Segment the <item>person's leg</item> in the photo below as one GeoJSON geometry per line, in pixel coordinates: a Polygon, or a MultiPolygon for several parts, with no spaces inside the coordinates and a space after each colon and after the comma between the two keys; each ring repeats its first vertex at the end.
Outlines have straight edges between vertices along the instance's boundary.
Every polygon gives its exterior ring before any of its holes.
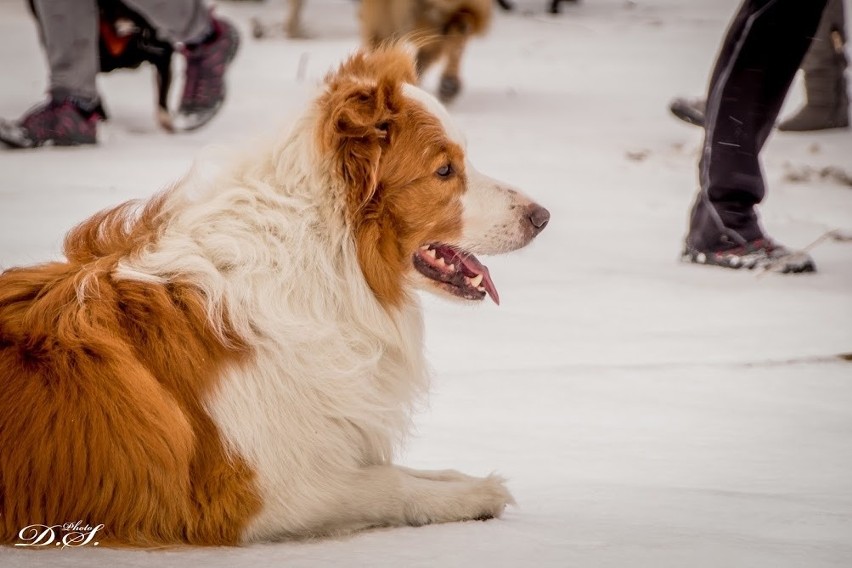
{"type": "Polygon", "coordinates": [[[844,4],[844,0],[828,0],[821,20],[814,39],[800,67],[806,72],[819,69],[824,65],[823,61],[836,54],[838,49],[847,40],[844,4]],[[839,34],[839,38],[835,38],[835,33],[839,34]]]}
{"type": "Polygon", "coordinates": [[[84,105],[95,106],[98,102],[98,95],[96,87],[96,77],[98,70],[98,14],[96,0],[34,0],[34,7],[39,18],[41,38],[47,57],[50,73],[50,94],[57,98],[73,97],[84,105]]]}
{"type": "Polygon", "coordinates": [[[49,101],[32,109],[16,121],[0,120],[0,142],[12,148],[30,148],[48,145],[75,145],[96,143],[97,122],[105,117],[96,88],[96,76],[99,69],[98,48],[98,15],[96,0],[35,0],[32,5],[39,22],[40,38],[45,50],[49,69],[49,101]]]}
{"type": "MultiPolygon", "coordinates": [[[[743,33],[750,14],[744,4],[735,15],[728,28],[725,39],[722,43],[710,78],[709,85],[717,83],[720,75],[725,67],[719,63],[732,60],[737,44],[735,38],[741,37],[743,33]]],[[[696,126],[705,127],[706,111],[706,98],[695,98],[677,97],[669,104],[669,109],[673,115],[683,121],[696,126]]]]}
{"type": "Polygon", "coordinates": [[[759,154],[772,128],[785,96],[813,36],[826,0],[745,0],[728,31],[709,85],[704,144],[699,167],[700,191],[693,208],[686,248],[696,251],[714,251],[743,246],[763,238],[755,207],[764,197],[765,189],[759,161],[759,154]]]}
{"type": "Polygon", "coordinates": [[[779,125],[780,131],[807,131],[847,127],[849,123],[849,103],[845,73],[847,62],[845,51],[845,18],[843,0],[828,0],[822,19],[813,41],[801,66],[804,73],[804,81],[806,93],[806,104],[793,116],[779,125]]]}

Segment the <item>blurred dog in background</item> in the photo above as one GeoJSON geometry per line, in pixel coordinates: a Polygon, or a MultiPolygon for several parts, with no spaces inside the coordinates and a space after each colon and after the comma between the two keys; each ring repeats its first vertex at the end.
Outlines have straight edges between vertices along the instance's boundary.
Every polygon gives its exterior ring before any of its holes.
{"type": "MultiPolygon", "coordinates": [[[[264,18],[254,17],[250,20],[252,34],[256,39],[279,36],[282,32],[287,37],[291,39],[309,39],[312,35],[302,26],[302,14],[304,6],[304,0],[288,0],[288,5],[287,16],[282,26],[281,22],[267,23],[264,18]]],[[[252,0],[259,3],[262,0],[252,0]]]]}
{"type": "Polygon", "coordinates": [[[433,64],[442,59],[446,59],[446,65],[441,76],[438,96],[445,103],[452,101],[461,90],[461,81],[459,76],[461,59],[469,37],[482,34],[487,30],[491,17],[493,0],[362,0],[360,16],[364,43],[368,47],[374,49],[385,43],[408,36],[414,38],[419,47],[416,58],[417,72],[420,77],[433,64]]]}

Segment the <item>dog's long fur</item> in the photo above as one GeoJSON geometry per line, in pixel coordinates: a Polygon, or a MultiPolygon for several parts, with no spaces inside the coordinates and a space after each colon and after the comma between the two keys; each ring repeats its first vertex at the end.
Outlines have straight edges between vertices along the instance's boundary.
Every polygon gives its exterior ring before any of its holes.
{"type": "Polygon", "coordinates": [[[464,158],[463,143],[437,100],[415,87],[413,61],[402,49],[392,48],[356,55],[328,77],[321,96],[274,147],[235,160],[212,178],[195,172],[146,204],[126,204],[92,217],[67,235],[66,261],[9,270],[0,275],[0,542],[14,542],[24,526],[79,521],[104,524],[104,543],[146,545],[185,543],[215,545],[346,532],[371,527],[497,517],[511,498],[499,477],[473,478],[453,471],[421,472],[394,466],[391,460],[408,427],[412,409],[429,385],[422,350],[422,321],[414,287],[440,288],[412,269],[412,254],[430,242],[451,243],[473,253],[502,253],[527,244],[544,225],[531,225],[530,211],[545,211],[516,191],[477,173],[464,158]],[[436,177],[434,170],[449,162],[454,174],[436,177]]]}

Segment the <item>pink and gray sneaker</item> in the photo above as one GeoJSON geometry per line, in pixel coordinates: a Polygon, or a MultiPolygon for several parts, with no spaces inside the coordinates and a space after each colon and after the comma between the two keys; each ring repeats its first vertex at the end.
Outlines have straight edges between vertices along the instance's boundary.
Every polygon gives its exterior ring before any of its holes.
{"type": "Polygon", "coordinates": [[[97,122],[106,118],[99,104],[91,111],[85,110],[69,98],[51,98],[46,102],[32,109],[16,122],[12,122],[0,119],[0,141],[13,149],[32,148],[49,145],[64,146],[97,144],[97,122]]]}
{"type": "Polygon", "coordinates": [[[226,91],[224,77],[227,68],[235,56],[239,45],[239,35],[235,27],[228,21],[212,17],[213,29],[209,38],[199,44],[185,47],[183,51],[186,58],[186,75],[184,89],[179,108],[173,122],[174,129],[181,131],[194,130],[206,124],[217,114],[224,101],[226,91]]]}

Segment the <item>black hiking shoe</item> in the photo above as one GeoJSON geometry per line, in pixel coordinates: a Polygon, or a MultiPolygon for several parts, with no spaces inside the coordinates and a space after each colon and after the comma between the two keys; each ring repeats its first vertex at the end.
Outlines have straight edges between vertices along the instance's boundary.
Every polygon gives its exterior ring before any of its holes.
{"type": "Polygon", "coordinates": [[[793,252],[780,245],[776,244],[769,239],[761,238],[741,246],[715,251],[701,251],[690,246],[686,245],[681,257],[681,261],[735,269],[757,269],[783,273],[804,273],[817,271],[811,256],[804,252],[793,252]]]}

